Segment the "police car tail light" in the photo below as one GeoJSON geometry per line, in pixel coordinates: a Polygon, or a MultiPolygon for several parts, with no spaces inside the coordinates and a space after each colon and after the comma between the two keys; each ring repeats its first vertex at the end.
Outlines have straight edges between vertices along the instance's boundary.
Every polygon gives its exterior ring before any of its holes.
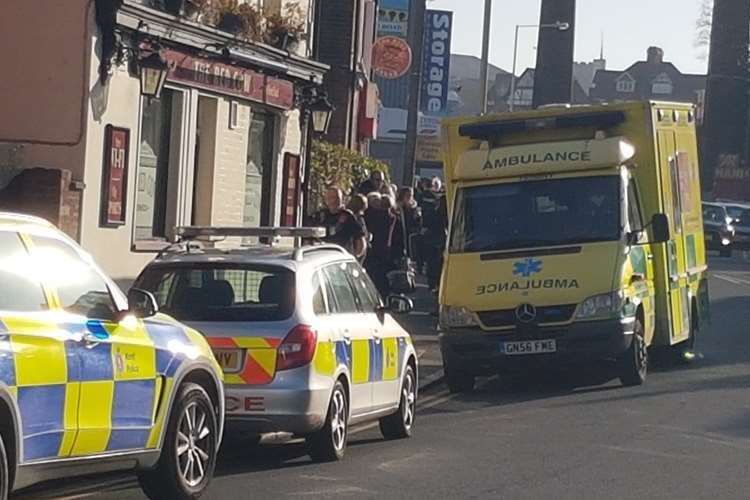
{"type": "Polygon", "coordinates": [[[304,325],[298,325],[289,332],[277,351],[277,357],[276,370],[279,371],[297,368],[307,365],[313,360],[317,342],[317,337],[316,333],[310,326],[304,325]]]}

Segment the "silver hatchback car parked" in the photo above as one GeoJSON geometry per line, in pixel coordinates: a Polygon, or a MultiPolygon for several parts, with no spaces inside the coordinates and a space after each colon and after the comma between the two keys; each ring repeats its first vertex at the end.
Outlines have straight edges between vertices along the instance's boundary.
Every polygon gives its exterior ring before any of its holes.
{"type": "Polygon", "coordinates": [[[409,335],[390,314],[411,310],[411,301],[403,296],[391,296],[385,306],[367,274],[350,254],[336,245],[312,245],[295,248],[279,248],[272,245],[230,246],[202,245],[193,239],[210,236],[278,239],[320,236],[314,229],[270,228],[180,228],[183,242],[164,252],[145,268],[135,285],[154,293],[161,310],[205,334],[225,374],[227,435],[256,437],[264,433],[284,432],[305,436],[312,459],[323,461],[338,460],[344,456],[349,425],[377,419],[385,438],[402,438],[411,436],[417,395],[417,356],[409,335]]]}

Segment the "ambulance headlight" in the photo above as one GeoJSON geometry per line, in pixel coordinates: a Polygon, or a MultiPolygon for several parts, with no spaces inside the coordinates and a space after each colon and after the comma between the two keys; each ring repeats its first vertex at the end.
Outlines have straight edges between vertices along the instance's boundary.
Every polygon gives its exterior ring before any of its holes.
{"type": "Polygon", "coordinates": [[[623,305],[622,293],[618,291],[605,294],[596,295],[588,298],[580,305],[577,317],[580,319],[605,318],[616,316],[621,312],[623,305]]]}
{"type": "Polygon", "coordinates": [[[459,328],[475,326],[478,324],[474,313],[465,307],[441,306],[439,317],[440,326],[447,329],[454,328],[459,328]]]}

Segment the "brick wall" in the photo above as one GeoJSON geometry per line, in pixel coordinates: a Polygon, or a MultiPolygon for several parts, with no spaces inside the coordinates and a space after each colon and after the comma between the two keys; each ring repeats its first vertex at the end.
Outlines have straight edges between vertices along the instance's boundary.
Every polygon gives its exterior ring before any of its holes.
{"type": "Polygon", "coordinates": [[[40,168],[30,168],[24,170],[14,177],[0,193],[0,210],[18,212],[42,217],[54,224],[74,239],[78,239],[81,201],[81,192],[71,189],[71,172],[67,170],[40,168]]]}

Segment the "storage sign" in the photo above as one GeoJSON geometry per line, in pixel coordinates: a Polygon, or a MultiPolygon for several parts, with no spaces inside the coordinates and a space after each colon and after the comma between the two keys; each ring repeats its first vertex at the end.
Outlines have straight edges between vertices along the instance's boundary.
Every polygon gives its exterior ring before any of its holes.
{"type": "Polygon", "coordinates": [[[449,86],[450,60],[453,13],[449,11],[428,10],[426,13],[424,33],[424,41],[423,76],[421,102],[422,111],[427,114],[436,115],[444,114],[447,110],[449,86]]]}

